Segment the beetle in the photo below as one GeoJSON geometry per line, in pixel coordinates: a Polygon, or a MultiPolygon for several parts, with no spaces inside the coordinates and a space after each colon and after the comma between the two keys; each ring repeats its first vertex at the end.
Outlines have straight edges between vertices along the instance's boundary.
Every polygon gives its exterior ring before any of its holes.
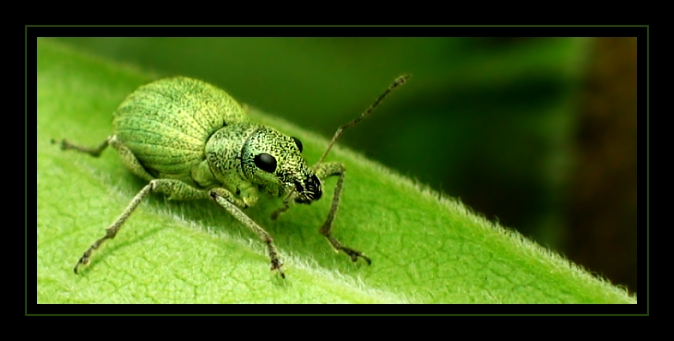
{"type": "Polygon", "coordinates": [[[276,270],[285,279],[281,261],[271,235],[242,211],[248,207],[255,205],[260,194],[280,197],[285,196],[283,207],[273,212],[272,218],[289,209],[291,201],[301,204],[309,204],[322,198],[324,178],[338,176],[330,210],[325,222],[319,230],[335,250],[343,252],[355,263],[360,257],[370,265],[372,260],[361,252],[343,245],[332,236],[332,223],[339,205],[345,173],[345,165],[337,162],[321,163],[344,130],[365,118],[392,90],[405,83],[410,76],[404,75],[399,77],[370,107],[357,118],[338,128],[326,150],[315,166],[309,167],[302,156],[303,146],[298,138],[285,135],[270,127],[251,122],[243,106],[223,90],[203,81],[185,77],[177,77],[161,79],[142,86],[125,98],[113,115],[113,134],[96,147],[79,146],[65,139],[60,142],[61,149],[78,151],[97,157],[109,146],[116,150],[125,166],[133,173],[149,183],[131,201],[123,212],[106,230],[106,234],[88,247],[72,270],[77,274],[80,267],[88,264],[93,253],[106,241],[115,237],[124,223],[145,197],[152,193],[162,193],[172,200],[212,199],[261,238],[266,243],[272,271],[276,270]]]}

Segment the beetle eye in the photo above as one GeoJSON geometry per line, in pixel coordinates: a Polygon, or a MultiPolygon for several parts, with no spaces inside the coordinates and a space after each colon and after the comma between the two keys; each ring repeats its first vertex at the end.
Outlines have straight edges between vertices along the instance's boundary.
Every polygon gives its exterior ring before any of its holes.
{"type": "Polygon", "coordinates": [[[277,165],[277,161],[274,157],[270,155],[265,153],[257,154],[254,158],[254,162],[257,167],[262,170],[267,172],[272,173],[276,170],[277,165]]]}
{"type": "Polygon", "coordinates": [[[298,138],[294,137],[291,138],[295,141],[295,143],[301,153],[303,151],[303,147],[302,143],[298,138]]]}

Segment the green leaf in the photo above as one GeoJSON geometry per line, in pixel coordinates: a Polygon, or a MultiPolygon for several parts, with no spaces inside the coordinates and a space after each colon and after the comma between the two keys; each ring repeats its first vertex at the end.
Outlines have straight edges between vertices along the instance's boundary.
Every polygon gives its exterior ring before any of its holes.
{"type": "MultiPolygon", "coordinates": [[[[295,205],[275,222],[269,215],[282,205],[279,199],[264,198],[246,212],[275,238],[287,277],[285,281],[271,271],[263,242],[211,201],[171,202],[156,194],[140,205],[116,236],[93,255],[91,264],[76,275],[71,270],[85,249],[114,221],[145,183],[126,170],[113,150],[107,150],[98,158],[70,151],[63,151],[51,140],[66,138],[79,144],[95,146],[111,133],[111,117],[118,104],[137,87],[158,77],[145,71],[82,54],[51,41],[38,40],[38,303],[473,303],[637,303],[625,291],[599,279],[553,253],[469,211],[465,206],[337,145],[326,160],[343,162],[348,167],[342,201],[335,223],[334,235],[344,244],[366,253],[373,261],[371,267],[361,261],[353,263],[344,254],[335,254],[318,231],[328,212],[330,201],[325,199],[309,206],[295,205]]],[[[271,115],[254,110],[251,118],[302,139],[309,163],[317,161],[328,141],[271,115]]],[[[328,179],[324,198],[330,198],[337,179],[328,179]]]]}

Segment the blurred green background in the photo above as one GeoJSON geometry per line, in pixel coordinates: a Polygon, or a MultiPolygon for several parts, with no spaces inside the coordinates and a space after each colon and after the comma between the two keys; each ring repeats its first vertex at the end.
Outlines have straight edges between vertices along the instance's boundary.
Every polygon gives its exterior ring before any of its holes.
{"type": "Polygon", "coordinates": [[[346,131],[340,142],[395,170],[461,200],[473,210],[563,254],[592,271],[636,292],[636,38],[61,38],[57,40],[111,60],[132,64],[161,76],[184,75],[199,78],[223,88],[240,101],[331,138],[336,128],[361,114],[396,77],[407,72],[414,76],[405,86],[391,94],[369,119],[346,131]]]}

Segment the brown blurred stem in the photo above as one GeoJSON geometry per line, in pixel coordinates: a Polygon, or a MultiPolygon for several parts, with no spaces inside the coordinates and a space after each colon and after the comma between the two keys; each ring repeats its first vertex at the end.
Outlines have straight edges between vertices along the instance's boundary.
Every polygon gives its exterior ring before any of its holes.
{"type": "Polygon", "coordinates": [[[573,260],[606,277],[615,284],[626,285],[631,292],[637,292],[636,236],[637,220],[636,205],[637,189],[636,152],[637,138],[637,110],[636,83],[637,79],[636,38],[596,38],[593,43],[584,85],[576,142],[577,167],[572,177],[569,212],[569,237],[565,253],[573,260]]]}

